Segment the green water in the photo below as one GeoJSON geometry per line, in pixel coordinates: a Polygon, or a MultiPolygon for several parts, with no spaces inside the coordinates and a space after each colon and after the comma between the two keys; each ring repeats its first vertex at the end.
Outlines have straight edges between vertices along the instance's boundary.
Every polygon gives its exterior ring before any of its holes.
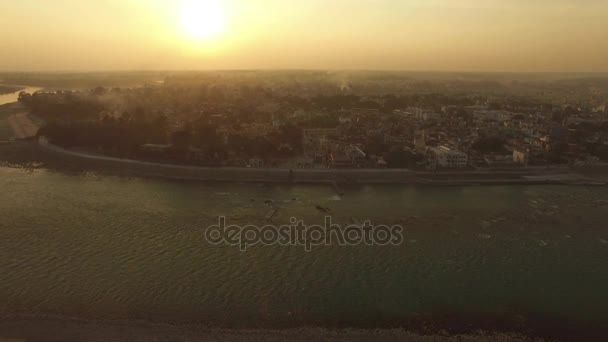
{"type": "Polygon", "coordinates": [[[443,315],[470,317],[543,316],[592,324],[608,321],[608,229],[605,224],[608,194],[604,188],[542,186],[434,187],[376,186],[347,188],[342,200],[327,186],[269,186],[246,184],[209,184],[68,174],[0,168],[0,311],[12,313],[110,319],[140,319],[176,322],[212,322],[219,325],[293,325],[347,322],[353,326],[443,315]],[[263,223],[267,199],[280,208],[275,223],[287,222],[292,215],[309,223],[321,223],[325,214],[316,209],[317,204],[332,209],[334,222],[349,223],[352,217],[377,223],[402,224],[407,228],[402,246],[322,246],[308,253],[298,246],[256,246],[244,253],[231,246],[213,246],[206,242],[202,232],[222,214],[233,223],[263,223]]]}

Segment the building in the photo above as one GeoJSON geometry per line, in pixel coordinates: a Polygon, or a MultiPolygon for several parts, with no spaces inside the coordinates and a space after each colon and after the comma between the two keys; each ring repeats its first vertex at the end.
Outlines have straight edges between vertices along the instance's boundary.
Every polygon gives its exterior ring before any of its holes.
{"type": "Polygon", "coordinates": [[[603,113],[607,112],[608,110],[608,105],[604,104],[597,106],[593,109],[594,112],[603,113]]]}
{"type": "Polygon", "coordinates": [[[465,153],[457,150],[451,149],[445,146],[441,146],[435,147],[429,149],[431,156],[436,167],[441,168],[463,168],[467,167],[468,163],[468,155],[465,153]]]}
{"type": "Polygon", "coordinates": [[[441,115],[432,111],[428,110],[424,111],[420,114],[420,115],[415,118],[422,121],[436,120],[439,120],[441,117],[441,115]]]}
{"type": "Polygon", "coordinates": [[[366,165],[367,161],[367,156],[358,146],[352,145],[348,145],[343,148],[339,148],[331,154],[331,165],[336,168],[362,167],[366,165]]]}
{"type": "Polygon", "coordinates": [[[415,117],[415,115],[414,113],[399,109],[395,109],[393,112],[394,115],[396,115],[401,118],[407,119],[411,119],[415,117]]]}
{"type": "Polygon", "coordinates": [[[337,129],[303,129],[303,141],[302,143],[304,155],[310,157],[314,158],[319,161],[322,161],[328,154],[330,149],[330,145],[331,138],[339,135],[337,129]]]}
{"type": "Polygon", "coordinates": [[[367,161],[367,157],[366,153],[362,151],[360,147],[353,145],[351,145],[344,149],[346,154],[352,161],[353,165],[360,167],[364,166],[367,161]]]}
{"type": "Polygon", "coordinates": [[[421,108],[415,107],[409,107],[406,109],[406,113],[413,116],[416,120],[422,121],[435,120],[440,119],[441,115],[431,110],[426,110],[421,108]]]}
{"type": "Polygon", "coordinates": [[[517,149],[513,151],[513,161],[514,163],[526,166],[528,165],[529,161],[530,150],[529,149],[525,150],[517,150],[517,149]]]}
{"type": "Polygon", "coordinates": [[[343,115],[339,116],[339,122],[340,124],[344,124],[352,122],[352,118],[349,116],[341,116],[343,115]]]}
{"type": "Polygon", "coordinates": [[[387,134],[384,134],[384,143],[392,145],[404,145],[411,141],[410,138],[404,135],[400,136],[395,136],[387,134]]]}
{"type": "Polygon", "coordinates": [[[420,132],[416,132],[414,141],[415,147],[418,152],[424,152],[426,149],[426,133],[423,131],[418,131],[420,132]]]}
{"type": "Polygon", "coordinates": [[[255,157],[257,158],[250,158],[248,162],[248,167],[255,168],[263,168],[265,164],[263,159],[259,158],[255,157]]]}

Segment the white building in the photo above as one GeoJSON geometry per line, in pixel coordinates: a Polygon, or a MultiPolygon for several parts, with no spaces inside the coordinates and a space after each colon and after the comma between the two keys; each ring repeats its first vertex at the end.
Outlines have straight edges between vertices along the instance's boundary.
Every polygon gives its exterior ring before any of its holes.
{"type": "Polygon", "coordinates": [[[339,116],[339,123],[342,124],[348,123],[352,122],[352,118],[348,116],[339,116]]]}
{"type": "Polygon", "coordinates": [[[444,168],[465,168],[468,164],[468,156],[466,153],[443,146],[431,148],[429,150],[433,157],[437,167],[444,168]]]}
{"type": "Polygon", "coordinates": [[[256,158],[250,158],[247,166],[253,168],[263,168],[264,166],[264,160],[260,158],[254,157],[256,158]]]}

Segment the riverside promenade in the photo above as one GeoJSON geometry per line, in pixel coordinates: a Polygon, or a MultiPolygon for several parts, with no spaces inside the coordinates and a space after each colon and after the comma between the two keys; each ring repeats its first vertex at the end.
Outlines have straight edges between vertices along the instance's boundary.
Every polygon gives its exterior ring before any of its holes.
{"type": "Polygon", "coordinates": [[[236,182],[318,184],[393,184],[450,185],[518,184],[534,184],[603,185],[594,180],[565,168],[533,168],[509,171],[476,170],[472,171],[448,171],[434,172],[414,171],[406,169],[292,169],[223,167],[205,167],[169,164],[119,158],[70,150],[49,143],[45,138],[41,137],[38,142],[42,148],[52,153],[62,155],[67,158],[74,158],[88,161],[94,164],[100,163],[118,169],[127,169],[132,173],[146,177],[158,177],[171,179],[228,182],[236,182]],[[290,177],[290,171],[293,171],[293,177],[290,177]]]}

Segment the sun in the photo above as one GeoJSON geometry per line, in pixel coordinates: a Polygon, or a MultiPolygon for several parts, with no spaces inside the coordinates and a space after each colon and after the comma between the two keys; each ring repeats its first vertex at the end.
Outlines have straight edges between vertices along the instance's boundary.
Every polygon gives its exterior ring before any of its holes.
{"type": "Polygon", "coordinates": [[[190,38],[198,40],[206,40],[214,38],[223,32],[225,27],[225,18],[223,9],[220,0],[184,0],[181,9],[181,23],[184,33],[190,38]]]}

